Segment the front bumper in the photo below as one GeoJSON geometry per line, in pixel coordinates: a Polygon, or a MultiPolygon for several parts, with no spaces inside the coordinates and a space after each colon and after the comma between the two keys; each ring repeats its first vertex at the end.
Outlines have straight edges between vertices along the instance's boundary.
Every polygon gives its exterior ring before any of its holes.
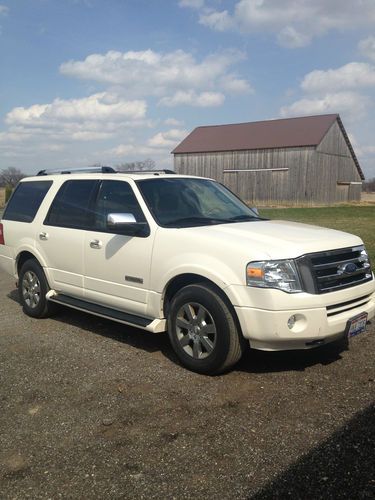
{"type": "Polygon", "coordinates": [[[296,295],[289,295],[289,307],[285,309],[285,302],[283,309],[279,310],[247,306],[235,306],[236,311],[244,337],[248,339],[252,348],[272,351],[283,350],[306,349],[333,341],[341,337],[345,331],[348,320],[361,313],[367,312],[369,320],[375,316],[375,282],[368,283],[339,292],[319,296],[322,301],[326,300],[328,304],[315,307],[302,307],[300,302],[296,295]],[[288,328],[288,319],[295,315],[296,321],[292,328],[288,328]]]}

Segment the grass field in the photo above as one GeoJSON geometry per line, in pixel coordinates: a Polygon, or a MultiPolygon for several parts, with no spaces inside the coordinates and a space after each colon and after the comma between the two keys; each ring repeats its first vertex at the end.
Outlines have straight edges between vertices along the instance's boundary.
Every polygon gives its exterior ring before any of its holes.
{"type": "Polygon", "coordinates": [[[375,206],[342,206],[338,207],[302,208],[268,209],[261,209],[260,213],[263,217],[306,223],[341,230],[358,235],[365,242],[367,250],[373,263],[375,263],[375,206]]]}
{"type": "MultiPolygon", "coordinates": [[[[375,206],[342,206],[338,207],[302,208],[268,209],[261,209],[260,214],[265,217],[272,219],[277,219],[293,221],[322,226],[345,231],[358,235],[365,243],[373,264],[375,264],[375,206]]],[[[0,219],[3,211],[0,207],[0,219]]]]}

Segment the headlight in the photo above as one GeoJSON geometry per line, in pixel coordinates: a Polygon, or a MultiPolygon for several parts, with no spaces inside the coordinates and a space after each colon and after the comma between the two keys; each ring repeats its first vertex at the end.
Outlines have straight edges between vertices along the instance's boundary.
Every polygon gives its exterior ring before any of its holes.
{"type": "Polygon", "coordinates": [[[247,265],[246,272],[247,285],[249,286],[265,288],[276,288],[286,292],[293,293],[302,292],[302,288],[295,264],[293,260],[276,260],[274,261],[268,261],[252,262],[247,265]]]}

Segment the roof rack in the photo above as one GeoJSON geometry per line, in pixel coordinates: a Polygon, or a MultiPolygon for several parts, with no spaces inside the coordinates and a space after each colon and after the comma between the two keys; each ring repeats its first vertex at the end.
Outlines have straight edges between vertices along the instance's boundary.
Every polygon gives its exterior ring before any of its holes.
{"type": "Polygon", "coordinates": [[[125,174],[150,174],[159,175],[160,173],[171,174],[175,174],[176,172],[172,170],[166,169],[161,169],[157,170],[155,169],[152,169],[148,170],[132,170],[118,171],[118,173],[125,174]]]}
{"type": "Polygon", "coordinates": [[[91,167],[75,169],[63,170],[58,169],[52,170],[40,170],[37,174],[37,176],[41,176],[53,174],[63,174],[86,173],[117,173],[117,172],[114,168],[107,166],[103,166],[101,167],[91,167]]]}

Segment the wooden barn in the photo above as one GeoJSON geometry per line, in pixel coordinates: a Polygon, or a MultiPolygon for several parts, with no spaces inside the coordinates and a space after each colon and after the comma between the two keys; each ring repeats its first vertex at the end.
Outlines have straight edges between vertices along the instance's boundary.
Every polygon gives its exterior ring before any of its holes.
{"type": "Polygon", "coordinates": [[[203,176],[213,178],[224,184],[244,200],[252,205],[318,205],[339,203],[360,200],[364,176],[342,122],[338,114],[314,116],[225,125],[197,127],[173,150],[175,172],[182,174],[203,176]]]}

